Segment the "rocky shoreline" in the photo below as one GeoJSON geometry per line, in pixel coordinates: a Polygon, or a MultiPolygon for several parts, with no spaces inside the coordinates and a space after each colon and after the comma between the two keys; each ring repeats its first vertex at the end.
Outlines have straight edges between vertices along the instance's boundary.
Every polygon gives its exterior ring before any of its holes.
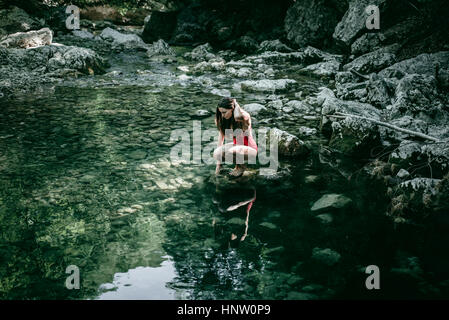
{"type": "Polygon", "coordinates": [[[365,16],[361,14],[368,3],[364,0],[330,1],[307,0],[283,3],[274,14],[276,18],[257,36],[251,28],[260,28],[262,13],[231,29],[240,14],[221,16],[218,9],[232,10],[220,1],[211,6],[189,3],[173,10],[153,12],[140,28],[119,26],[107,21],[81,20],[81,30],[71,31],[56,28],[63,22],[55,16],[48,20],[35,16],[16,6],[4,7],[0,12],[0,97],[3,101],[78,77],[93,77],[110,72],[112,57],[118,54],[137,55],[147,60],[175,66],[179,72],[175,81],[200,83],[214,94],[221,95],[242,92],[267,95],[267,99],[243,107],[253,115],[258,115],[259,125],[268,124],[274,116],[291,118],[294,124],[297,117],[314,121],[315,126],[298,128],[298,133],[278,132],[283,156],[306,157],[310,149],[321,151],[320,142],[311,146],[303,143],[318,130],[329,140],[324,146],[336,155],[352,156],[365,163],[362,172],[370,178],[382,181],[391,200],[388,213],[395,222],[420,221],[429,214],[447,214],[448,205],[449,127],[449,41],[443,37],[444,26],[436,30],[427,24],[439,2],[431,1],[416,8],[399,6],[398,2],[379,0],[368,2],[379,6],[382,17],[390,17],[379,32],[368,32],[365,26],[365,16]],[[317,91],[307,91],[295,79],[285,78],[284,68],[296,74],[316,78],[324,85],[317,91]],[[233,87],[228,89],[215,86],[211,76],[235,80],[233,87]],[[181,54],[173,47],[194,45],[181,54]],[[436,141],[430,141],[409,132],[430,135],[436,141]],[[380,122],[406,129],[409,133],[384,126],[380,122]],[[295,98],[283,98],[281,94],[289,94],[295,98]]]}

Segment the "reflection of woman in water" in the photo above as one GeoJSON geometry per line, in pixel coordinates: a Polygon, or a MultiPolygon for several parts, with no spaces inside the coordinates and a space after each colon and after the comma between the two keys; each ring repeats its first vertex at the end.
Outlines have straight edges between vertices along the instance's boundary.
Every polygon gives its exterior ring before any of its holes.
{"type": "Polygon", "coordinates": [[[221,102],[218,105],[216,111],[215,120],[219,133],[218,142],[218,146],[214,153],[214,158],[217,159],[216,173],[218,174],[221,166],[221,162],[231,158],[236,165],[234,170],[230,172],[230,176],[238,177],[242,175],[245,170],[245,166],[243,161],[247,161],[249,157],[256,157],[257,153],[257,145],[252,135],[251,129],[251,118],[248,112],[244,111],[239,105],[235,99],[231,98],[223,98],[221,102]],[[228,143],[223,145],[224,140],[227,129],[232,129],[233,135],[233,143],[228,143]]]}
{"type": "MultiPolygon", "coordinates": [[[[241,233],[242,229],[238,230],[229,225],[215,230],[227,237],[227,242],[229,245],[236,246],[240,241],[244,241],[248,234],[249,214],[252,207],[256,199],[256,190],[253,188],[235,188],[226,190],[213,199],[218,206],[219,211],[225,215],[225,218],[229,220],[233,216],[237,216],[243,211],[238,208],[243,209],[246,215],[245,224],[245,228],[240,238],[237,234],[241,233]],[[230,231],[224,229],[230,229],[230,231]]],[[[214,221],[214,226],[216,226],[214,221]]]]}

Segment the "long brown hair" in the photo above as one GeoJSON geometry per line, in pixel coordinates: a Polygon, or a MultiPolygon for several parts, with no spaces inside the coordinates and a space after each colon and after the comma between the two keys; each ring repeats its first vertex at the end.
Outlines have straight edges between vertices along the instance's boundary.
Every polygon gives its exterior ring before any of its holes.
{"type": "Polygon", "coordinates": [[[241,126],[236,120],[235,122],[234,113],[232,113],[231,117],[228,119],[223,118],[221,113],[218,108],[231,109],[232,109],[232,107],[233,101],[232,103],[233,98],[227,97],[221,100],[218,104],[216,111],[215,118],[215,122],[219,131],[224,135],[225,135],[225,130],[228,129],[232,129],[241,127],[241,126]]]}

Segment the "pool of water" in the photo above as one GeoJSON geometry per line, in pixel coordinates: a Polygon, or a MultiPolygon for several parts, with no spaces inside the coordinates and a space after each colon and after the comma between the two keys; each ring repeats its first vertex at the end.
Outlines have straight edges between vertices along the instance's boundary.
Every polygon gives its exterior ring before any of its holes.
{"type": "MultiPolygon", "coordinates": [[[[448,298],[449,258],[445,245],[448,239],[446,225],[429,222],[428,226],[395,226],[385,215],[387,204],[382,186],[356,172],[362,166],[351,159],[338,159],[339,166],[330,165],[316,150],[305,160],[280,160],[280,172],[289,173],[277,178],[257,176],[258,165],[252,166],[248,176],[236,181],[214,176],[215,164],[172,162],[169,151],[178,141],[169,139],[174,129],[184,129],[193,134],[193,121],[201,121],[202,129],[214,129],[213,115],[200,120],[192,118],[192,110],[203,109],[213,111],[220,97],[210,93],[210,88],[200,82],[186,83],[177,79],[175,68],[158,64],[149,71],[139,72],[122,69],[123,75],[90,77],[47,88],[46,92],[2,101],[0,112],[0,297],[4,299],[288,299],[373,298],[448,298]],[[314,202],[329,193],[343,194],[352,199],[352,205],[343,210],[334,209],[321,212],[320,218],[310,210],[314,202]],[[381,290],[366,290],[367,265],[378,265],[381,275],[381,290]],[[69,290],[65,285],[69,265],[77,266],[80,273],[80,289],[69,290]],[[351,175],[342,174],[342,167],[351,175]]],[[[304,121],[301,116],[290,115],[271,119],[270,125],[295,133],[300,124],[317,127],[317,121],[304,121]]],[[[264,94],[241,93],[238,97],[241,104],[264,100],[264,94]]],[[[321,84],[317,80],[303,79],[305,91],[312,91],[321,84]]],[[[223,80],[214,87],[227,88],[232,84],[223,80]]],[[[319,136],[314,138],[315,143],[326,140],[319,136]]],[[[255,118],[254,127],[257,131],[259,119],[255,118]]],[[[203,148],[211,143],[203,140],[203,148]]]]}

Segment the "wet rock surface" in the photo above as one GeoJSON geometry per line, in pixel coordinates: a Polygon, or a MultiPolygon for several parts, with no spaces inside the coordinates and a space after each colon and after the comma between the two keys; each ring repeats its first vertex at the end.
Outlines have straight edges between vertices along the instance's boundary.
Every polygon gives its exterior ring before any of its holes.
{"type": "Polygon", "coordinates": [[[7,36],[0,41],[0,46],[8,48],[24,48],[24,49],[46,45],[50,45],[52,42],[52,36],[53,38],[52,31],[48,28],[44,28],[37,31],[22,32],[11,34],[7,36]]]}

